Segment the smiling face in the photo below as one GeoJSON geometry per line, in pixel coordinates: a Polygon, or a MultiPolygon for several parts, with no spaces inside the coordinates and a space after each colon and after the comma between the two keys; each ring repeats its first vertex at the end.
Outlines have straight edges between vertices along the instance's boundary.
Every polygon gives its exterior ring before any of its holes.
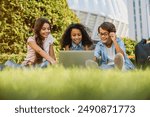
{"type": "Polygon", "coordinates": [[[82,40],[82,34],[80,30],[79,29],[75,29],[75,28],[71,30],[71,38],[74,43],[78,45],[82,40]]]}
{"type": "Polygon", "coordinates": [[[50,33],[50,25],[48,23],[44,23],[40,31],[40,34],[43,39],[47,38],[50,33]]]}
{"type": "Polygon", "coordinates": [[[109,32],[108,31],[101,28],[99,28],[99,35],[101,39],[102,43],[106,44],[111,42],[110,35],[109,37],[109,32]]]}

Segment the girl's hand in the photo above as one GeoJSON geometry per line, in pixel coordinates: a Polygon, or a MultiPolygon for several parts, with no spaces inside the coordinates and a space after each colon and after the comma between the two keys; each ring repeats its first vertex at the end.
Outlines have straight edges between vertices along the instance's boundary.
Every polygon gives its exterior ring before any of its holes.
{"type": "Polygon", "coordinates": [[[112,32],[109,33],[110,38],[112,41],[116,41],[116,33],[112,32]]]}
{"type": "Polygon", "coordinates": [[[150,43],[150,40],[147,40],[147,43],[150,43]]]}
{"type": "Polygon", "coordinates": [[[53,60],[49,63],[51,63],[53,65],[57,64],[57,61],[53,60]]]}

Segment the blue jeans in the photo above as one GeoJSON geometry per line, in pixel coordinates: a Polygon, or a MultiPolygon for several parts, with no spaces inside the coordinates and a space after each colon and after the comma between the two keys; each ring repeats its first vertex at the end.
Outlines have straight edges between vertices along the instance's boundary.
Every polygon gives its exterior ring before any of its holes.
{"type": "Polygon", "coordinates": [[[4,65],[7,67],[15,68],[19,68],[24,67],[20,65],[22,64],[18,64],[10,60],[7,60],[4,65]]]}
{"type": "Polygon", "coordinates": [[[0,70],[1,72],[4,68],[4,65],[2,64],[0,64],[0,70]]]}
{"type": "MultiPolygon", "coordinates": [[[[8,67],[15,68],[22,68],[27,66],[20,64],[18,64],[10,60],[7,60],[4,65],[8,67]]],[[[48,67],[49,63],[48,61],[46,61],[42,62],[43,63],[33,65],[33,67],[46,68],[48,67]]]]}
{"type": "Polygon", "coordinates": [[[47,61],[45,61],[39,64],[36,64],[35,67],[43,68],[47,68],[50,63],[47,61]]]}
{"type": "Polygon", "coordinates": [[[112,65],[102,64],[101,66],[100,64],[100,69],[105,70],[112,69],[116,66],[112,65]]]}

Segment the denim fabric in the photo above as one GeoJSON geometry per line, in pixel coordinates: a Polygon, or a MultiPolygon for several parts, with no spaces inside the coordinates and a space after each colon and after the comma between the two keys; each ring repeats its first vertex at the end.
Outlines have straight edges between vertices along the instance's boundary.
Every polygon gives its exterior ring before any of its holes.
{"type": "Polygon", "coordinates": [[[1,72],[4,68],[4,65],[2,64],[0,64],[0,70],[1,72]]]}
{"type": "Polygon", "coordinates": [[[43,68],[47,68],[50,63],[47,61],[45,61],[39,64],[36,64],[35,67],[43,68]]]}
{"type": "MultiPolygon", "coordinates": [[[[21,68],[28,67],[22,64],[18,64],[10,60],[9,60],[7,61],[6,61],[4,65],[7,67],[16,68],[21,68]]],[[[48,61],[45,61],[39,64],[33,65],[32,67],[46,68],[48,67],[49,63],[48,61]]]]}
{"type": "Polygon", "coordinates": [[[18,64],[10,60],[7,60],[4,65],[8,67],[15,68],[21,68],[23,66],[20,64],[18,64]]]}
{"type": "Polygon", "coordinates": [[[71,45],[70,50],[84,50],[84,48],[81,41],[78,45],[73,42],[72,43],[72,47],[71,45]]]}
{"type": "MultiPolygon", "coordinates": [[[[98,58],[101,56],[100,67],[102,69],[109,69],[110,67],[110,69],[114,67],[114,65],[107,65],[108,61],[108,56],[106,51],[106,47],[101,41],[97,43],[95,48],[94,55],[95,56],[98,58]]],[[[127,70],[132,69],[136,68],[135,67],[128,57],[127,57],[124,43],[123,42],[120,38],[117,38],[116,40],[121,49],[123,50],[125,55],[124,59],[125,63],[124,63],[126,71],[127,70]]],[[[115,52],[115,54],[117,54],[115,49],[114,44],[112,44],[112,48],[115,52]]]]}
{"type": "Polygon", "coordinates": [[[113,65],[101,64],[100,67],[100,69],[105,70],[109,69],[113,69],[115,67],[113,63],[113,65]]]}

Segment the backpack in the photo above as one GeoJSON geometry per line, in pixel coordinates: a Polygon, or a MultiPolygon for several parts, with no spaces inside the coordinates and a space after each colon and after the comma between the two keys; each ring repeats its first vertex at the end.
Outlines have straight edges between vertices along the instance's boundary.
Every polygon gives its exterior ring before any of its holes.
{"type": "Polygon", "coordinates": [[[135,47],[135,58],[137,67],[140,68],[145,69],[146,67],[150,67],[150,43],[147,44],[145,39],[143,39],[138,43],[137,44],[135,47]]]}

